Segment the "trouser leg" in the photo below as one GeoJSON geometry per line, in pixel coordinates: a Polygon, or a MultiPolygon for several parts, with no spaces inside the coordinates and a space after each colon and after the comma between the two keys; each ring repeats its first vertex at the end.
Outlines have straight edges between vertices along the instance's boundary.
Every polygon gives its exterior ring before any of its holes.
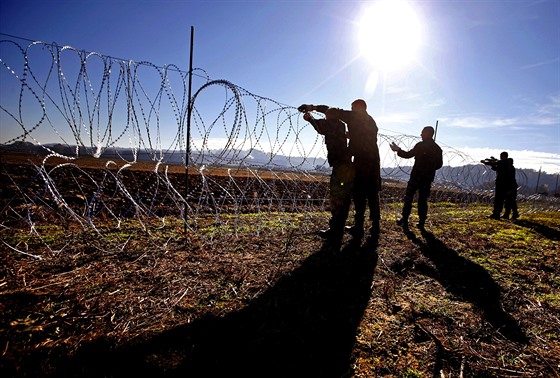
{"type": "Polygon", "coordinates": [[[507,200],[505,201],[504,212],[503,217],[505,218],[509,218],[511,211],[511,203],[507,200]]]}
{"type": "Polygon", "coordinates": [[[378,230],[380,217],[379,194],[380,179],[379,172],[379,161],[368,160],[366,161],[355,161],[355,165],[356,177],[354,183],[354,195],[353,195],[355,211],[355,222],[354,227],[355,235],[363,235],[366,207],[369,207],[370,212],[369,217],[372,223],[372,227],[378,230]]]}
{"type": "Polygon", "coordinates": [[[371,179],[371,183],[372,185],[369,190],[369,195],[368,200],[370,212],[371,229],[376,232],[380,231],[379,230],[381,216],[380,207],[380,199],[381,181],[381,177],[371,179]]]}
{"type": "Polygon", "coordinates": [[[513,190],[509,199],[509,205],[511,209],[512,213],[512,217],[515,219],[519,217],[518,211],[516,198],[517,196],[517,190],[513,190]]]}
{"type": "Polygon", "coordinates": [[[418,210],[419,222],[422,226],[427,218],[428,210],[428,200],[430,193],[431,187],[431,183],[427,182],[423,182],[419,187],[418,194],[418,210]]]}
{"type": "Polygon", "coordinates": [[[414,195],[417,189],[417,186],[415,181],[411,179],[408,183],[406,189],[403,201],[402,215],[402,219],[406,221],[409,217],[411,213],[413,200],[414,199],[414,195]]]}
{"type": "Polygon", "coordinates": [[[334,235],[338,235],[342,236],[346,220],[348,216],[351,200],[353,181],[353,168],[350,164],[334,167],[333,170],[330,182],[330,196],[331,218],[329,225],[334,235]]]}
{"type": "Polygon", "coordinates": [[[364,223],[365,219],[365,213],[367,200],[363,193],[355,192],[353,197],[354,203],[355,212],[354,221],[354,227],[359,228],[363,228],[364,223]]]}
{"type": "Polygon", "coordinates": [[[494,204],[493,211],[492,215],[495,217],[499,217],[503,209],[505,197],[505,193],[504,192],[501,188],[497,188],[495,192],[494,204]]]}
{"type": "Polygon", "coordinates": [[[356,169],[356,177],[354,183],[354,187],[352,197],[354,204],[355,212],[354,221],[354,225],[355,229],[363,229],[365,218],[365,214],[367,202],[367,178],[362,171],[364,169],[356,169]]]}
{"type": "Polygon", "coordinates": [[[376,189],[369,198],[368,201],[369,205],[370,213],[371,228],[379,231],[380,217],[381,219],[380,212],[380,198],[379,193],[376,189]]]}

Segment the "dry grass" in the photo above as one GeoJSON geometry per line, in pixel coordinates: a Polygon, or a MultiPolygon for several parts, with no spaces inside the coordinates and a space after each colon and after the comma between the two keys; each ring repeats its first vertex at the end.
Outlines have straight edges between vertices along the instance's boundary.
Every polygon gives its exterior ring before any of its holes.
{"type": "MultiPolygon", "coordinates": [[[[34,222],[44,239],[34,237],[28,230],[3,223],[0,239],[41,256],[42,260],[31,258],[2,246],[0,270],[0,377],[82,377],[159,376],[218,377],[226,376],[293,377],[556,377],[560,370],[560,212],[522,209],[522,218],[516,221],[488,220],[488,205],[456,204],[451,201],[432,204],[427,232],[400,229],[394,222],[401,204],[386,201],[382,215],[382,232],[378,240],[364,240],[357,244],[346,235],[341,250],[336,253],[313,232],[327,224],[328,214],[315,212],[238,214],[230,220],[226,214],[199,219],[186,233],[181,220],[168,216],[165,223],[144,230],[134,218],[97,228],[99,234],[72,224],[56,225],[47,218],[34,222]],[[57,246],[65,246],[69,239],[73,244],[54,253],[57,246]]],[[[80,161],[82,169],[99,168],[99,160],[92,166],[80,161]]]]}
{"type": "Polygon", "coordinates": [[[558,376],[560,357],[560,340],[557,331],[560,324],[560,247],[559,234],[560,214],[551,212],[527,214],[517,222],[488,220],[484,208],[461,208],[445,203],[428,226],[429,232],[403,231],[386,214],[379,242],[367,241],[357,245],[346,237],[341,252],[332,254],[317,236],[307,232],[326,222],[326,214],[295,216],[291,224],[285,220],[290,214],[270,214],[270,226],[254,235],[255,216],[246,215],[246,232],[238,231],[236,236],[212,228],[212,222],[195,233],[184,234],[175,228],[165,248],[150,248],[150,239],[137,235],[119,251],[105,252],[85,239],[83,244],[54,258],[37,261],[4,251],[0,287],[2,317],[2,376],[119,376],[127,374],[162,376],[213,376],[232,372],[248,376],[390,376],[394,377],[465,376],[558,376]]]}

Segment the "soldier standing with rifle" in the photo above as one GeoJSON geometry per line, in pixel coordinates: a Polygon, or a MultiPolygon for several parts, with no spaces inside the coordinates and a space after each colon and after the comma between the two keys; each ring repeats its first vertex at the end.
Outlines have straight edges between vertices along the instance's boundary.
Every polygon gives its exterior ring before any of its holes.
{"type": "MultiPolygon", "coordinates": [[[[512,175],[511,175],[513,164],[508,163],[508,152],[505,151],[500,153],[500,159],[498,160],[493,157],[487,159],[481,160],[481,163],[489,166],[496,172],[494,200],[493,211],[489,218],[500,220],[500,215],[503,209],[507,194],[513,184],[511,179],[512,175]]],[[[515,170],[513,170],[513,177],[515,181],[515,170]]],[[[517,186],[516,181],[514,186],[517,186]]]]}

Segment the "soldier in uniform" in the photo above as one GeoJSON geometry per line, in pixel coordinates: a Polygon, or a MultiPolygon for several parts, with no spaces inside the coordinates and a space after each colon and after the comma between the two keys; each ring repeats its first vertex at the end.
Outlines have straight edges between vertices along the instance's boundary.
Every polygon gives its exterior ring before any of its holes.
{"type": "Polygon", "coordinates": [[[426,221],[428,210],[428,198],[431,190],[431,186],[434,179],[436,170],[442,167],[443,163],[442,150],[435,142],[433,138],[435,131],[432,126],[427,126],[422,129],[421,136],[422,140],[418,143],[409,151],[404,151],[393,142],[389,147],[396,152],[398,156],[406,159],[414,157],[415,160],[406,189],[402,211],[402,216],[397,222],[400,226],[408,227],[408,219],[411,213],[414,196],[418,190],[418,214],[419,218],[418,227],[423,230],[426,221]]]}
{"type": "Polygon", "coordinates": [[[494,200],[493,211],[489,218],[499,220],[504,204],[508,190],[511,186],[511,179],[510,169],[508,161],[508,153],[504,151],[500,155],[499,161],[492,157],[481,161],[483,163],[490,166],[492,170],[496,171],[495,185],[494,200]]]}
{"type": "Polygon", "coordinates": [[[516,179],[516,171],[514,165],[514,161],[511,157],[507,159],[508,164],[507,177],[507,189],[505,195],[505,210],[502,218],[509,219],[511,212],[512,219],[514,220],[519,218],[517,203],[517,191],[518,185],[516,179]]]}
{"type": "Polygon", "coordinates": [[[351,193],[354,177],[354,168],[351,161],[351,156],[347,145],[346,130],[345,124],[336,118],[333,109],[325,111],[326,119],[314,119],[310,112],[305,112],[303,118],[310,123],[319,134],[324,135],[327,152],[327,160],[332,169],[329,186],[329,195],[331,216],[328,229],[319,231],[320,235],[329,241],[335,246],[341,242],[344,230],[345,223],[348,216],[351,199],[351,193]]]}

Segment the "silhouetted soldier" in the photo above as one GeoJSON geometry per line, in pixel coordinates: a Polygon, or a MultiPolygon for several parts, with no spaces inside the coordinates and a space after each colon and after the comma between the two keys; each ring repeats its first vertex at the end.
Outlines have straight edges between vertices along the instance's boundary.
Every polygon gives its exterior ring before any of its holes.
{"type": "Polygon", "coordinates": [[[418,214],[419,218],[418,227],[423,229],[426,221],[428,210],[428,198],[430,194],[432,183],[435,177],[436,170],[442,167],[443,163],[442,150],[435,142],[433,138],[435,132],[433,127],[427,126],[422,129],[421,135],[422,141],[418,143],[408,152],[403,150],[394,143],[390,144],[391,149],[396,152],[399,157],[406,158],[415,158],[415,162],[413,166],[407,186],[404,198],[404,204],[402,210],[402,216],[397,222],[400,226],[408,227],[408,219],[411,213],[414,196],[416,191],[418,191],[418,214]]]}
{"type": "Polygon", "coordinates": [[[334,110],[333,115],[347,124],[349,141],[348,146],[353,159],[353,163],[355,170],[355,176],[353,190],[353,196],[355,210],[354,225],[347,229],[355,239],[361,239],[364,234],[365,209],[369,204],[371,225],[370,234],[376,238],[379,234],[380,213],[379,194],[381,186],[379,150],[377,144],[377,137],[378,129],[375,121],[367,112],[367,103],[361,99],[357,99],[351,105],[351,110],[346,110],[335,108],[330,108],[324,105],[301,105],[298,109],[308,111],[317,111],[325,114],[330,109],[334,110]]]}
{"type": "Polygon", "coordinates": [[[500,155],[500,161],[493,158],[482,160],[483,163],[490,166],[496,173],[495,186],[495,191],[493,212],[490,216],[490,218],[498,220],[503,209],[507,191],[510,186],[510,179],[511,175],[507,172],[511,171],[508,166],[508,153],[504,151],[500,155]]]}
{"type": "Polygon", "coordinates": [[[514,160],[511,158],[507,158],[507,189],[505,195],[505,209],[504,214],[501,218],[509,219],[511,213],[514,220],[519,217],[516,198],[518,185],[516,179],[516,171],[514,165],[513,166],[514,160]]]}
{"type": "Polygon", "coordinates": [[[351,156],[347,145],[346,130],[346,125],[334,116],[334,111],[330,109],[325,112],[326,119],[314,119],[312,115],[307,111],[304,115],[304,119],[310,123],[318,133],[325,136],[325,142],[327,150],[327,161],[332,168],[332,172],[330,177],[329,194],[331,217],[329,224],[329,229],[319,231],[319,234],[330,241],[335,245],[341,242],[344,230],[345,223],[348,216],[351,199],[351,193],[354,176],[354,168],[351,161],[351,156]]]}

